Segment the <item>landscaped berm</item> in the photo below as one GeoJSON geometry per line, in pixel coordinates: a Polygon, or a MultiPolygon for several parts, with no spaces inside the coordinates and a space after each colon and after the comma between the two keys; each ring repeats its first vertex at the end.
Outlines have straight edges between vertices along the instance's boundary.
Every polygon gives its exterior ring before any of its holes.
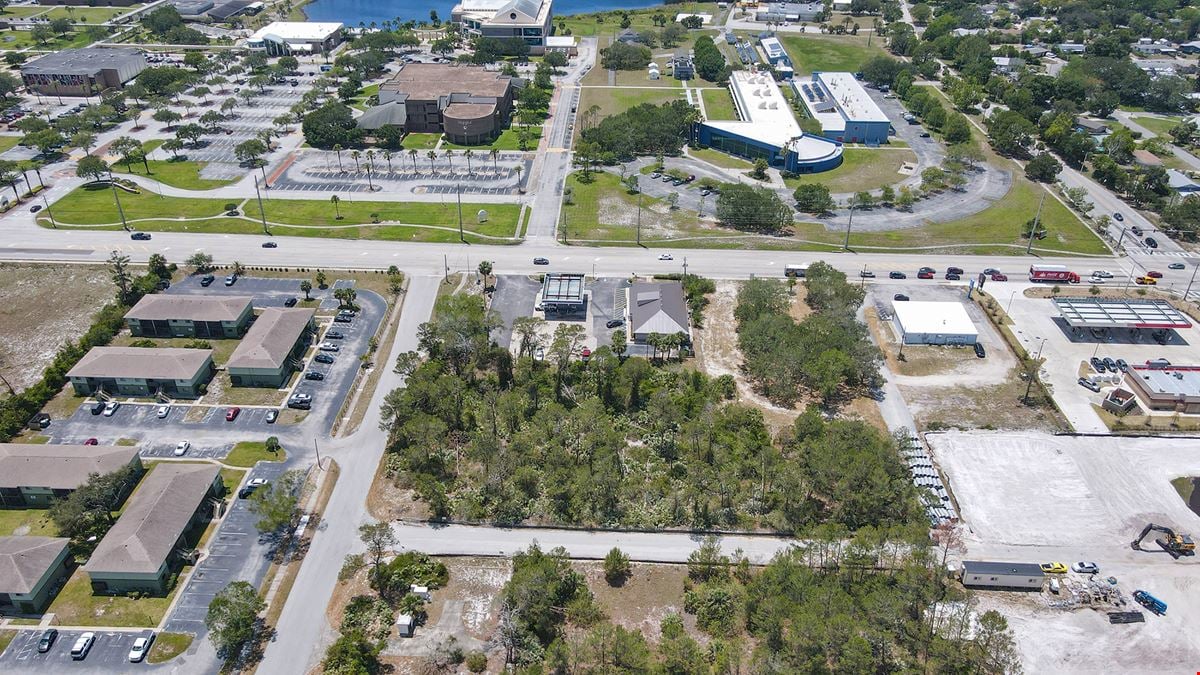
{"type": "MultiPolygon", "coordinates": [[[[455,202],[388,202],[267,199],[263,203],[269,232],[273,235],[431,242],[459,242],[459,210],[455,202]]],[[[118,192],[121,210],[130,227],[135,230],[245,234],[263,233],[262,215],[255,200],[247,199],[233,202],[216,199],[166,197],[128,188],[118,192]]],[[[76,189],[53,206],[54,224],[48,216],[39,218],[39,225],[64,229],[121,229],[121,219],[111,187],[106,182],[89,184],[76,189]]],[[[464,210],[463,231],[468,241],[497,244],[515,243],[522,206],[515,204],[472,204],[464,210]],[[475,214],[484,209],[488,215],[486,222],[479,223],[475,214]]]]}

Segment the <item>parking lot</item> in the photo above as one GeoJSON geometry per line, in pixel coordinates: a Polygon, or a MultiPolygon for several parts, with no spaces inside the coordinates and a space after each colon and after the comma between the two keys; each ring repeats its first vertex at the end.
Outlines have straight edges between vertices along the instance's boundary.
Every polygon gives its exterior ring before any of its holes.
{"type": "Polygon", "coordinates": [[[0,670],[7,672],[69,672],[123,673],[157,668],[149,663],[129,663],[128,658],[129,650],[136,639],[152,632],[147,630],[113,631],[95,630],[95,641],[85,659],[77,661],[71,658],[70,651],[76,639],[86,631],[80,630],[60,630],[58,637],[48,653],[38,653],[37,649],[42,630],[20,630],[0,657],[0,670]]]}
{"type": "Polygon", "coordinates": [[[367,175],[368,160],[362,156],[357,163],[343,151],[340,162],[335,152],[306,149],[295,154],[296,158],[272,184],[272,189],[307,192],[359,192],[384,191],[388,192],[479,195],[501,196],[518,194],[522,176],[529,174],[533,163],[526,153],[501,152],[494,160],[486,150],[477,151],[469,165],[462,150],[453,157],[447,157],[444,152],[437,152],[432,163],[423,153],[416,157],[402,151],[394,152],[389,166],[382,152],[376,151],[367,175]]]}

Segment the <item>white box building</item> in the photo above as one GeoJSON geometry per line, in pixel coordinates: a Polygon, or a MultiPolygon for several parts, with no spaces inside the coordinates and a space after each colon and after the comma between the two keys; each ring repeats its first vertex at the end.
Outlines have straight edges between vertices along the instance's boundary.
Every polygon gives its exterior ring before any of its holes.
{"type": "Polygon", "coordinates": [[[978,340],[978,331],[962,303],[955,302],[905,301],[894,302],[895,323],[904,344],[955,345],[972,345],[978,340]]]}

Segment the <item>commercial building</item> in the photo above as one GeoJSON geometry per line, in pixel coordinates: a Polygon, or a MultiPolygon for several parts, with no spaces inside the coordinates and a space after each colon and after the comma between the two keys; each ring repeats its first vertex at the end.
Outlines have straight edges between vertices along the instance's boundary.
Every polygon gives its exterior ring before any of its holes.
{"type": "Polygon", "coordinates": [[[69,539],[39,536],[0,536],[0,609],[6,613],[39,613],[43,611],[69,574],[69,539]]]}
{"type": "Polygon", "coordinates": [[[400,124],[409,133],[443,133],[452,143],[469,144],[484,143],[496,137],[508,123],[512,109],[513,85],[511,77],[477,66],[411,63],[405,65],[386,82],[380,85],[378,93],[379,105],[372,108],[360,119],[359,128],[375,129],[384,124],[400,124]]]}
{"type": "Polygon", "coordinates": [[[209,521],[218,507],[215,502],[223,495],[223,485],[218,466],[212,464],[160,463],[146,477],[118,520],[99,543],[83,570],[89,575],[93,592],[103,594],[120,594],[139,592],[162,595],[168,591],[168,581],[186,535],[191,528],[209,521]]]}
{"type": "Polygon", "coordinates": [[[279,56],[299,54],[327,54],[343,40],[343,24],[339,22],[284,22],[271,23],[255,32],[248,40],[247,48],[265,51],[268,56],[279,56]]]}
{"type": "Polygon", "coordinates": [[[565,273],[550,273],[545,275],[539,301],[546,314],[568,314],[586,312],[587,301],[583,274],[565,273]]]}
{"type": "Polygon", "coordinates": [[[630,338],[636,343],[645,343],[647,337],[653,333],[667,335],[682,333],[690,339],[690,321],[686,302],[681,282],[676,281],[660,282],[645,282],[637,281],[625,290],[626,296],[627,320],[630,338]]]}
{"type": "Polygon", "coordinates": [[[832,140],[803,132],[792,114],[789,104],[770,75],[747,70],[739,70],[731,73],[729,87],[740,121],[704,121],[698,125],[697,135],[699,143],[752,161],[761,158],[773,166],[795,173],[812,173],[834,169],[842,163],[843,151],[841,144],[832,140]]]}
{"type": "Polygon", "coordinates": [[[1045,574],[1037,564],[1027,563],[963,561],[961,579],[964,586],[978,588],[993,588],[1017,590],[1040,590],[1044,583],[1045,574]]]}
{"type": "Polygon", "coordinates": [[[529,44],[530,54],[539,55],[544,53],[547,39],[552,32],[552,0],[463,0],[451,11],[451,20],[462,25],[467,34],[500,39],[518,38],[529,44]]]}
{"type": "Polygon", "coordinates": [[[843,143],[861,143],[872,145],[888,143],[891,121],[871,98],[853,74],[846,72],[814,72],[809,82],[799,82],[792,85],[809,112],[820,123],[824,137],[843,143]]]}
{"type": "Polygon", "coordinates": [[[770,3],[760,3],[755,13],[754,20],[760,22],[810,22],[819,20],[825,13],[825,5],[820,2],[797,3],[787,2],[774,2],[770,3]]]}
{"type": "Polygon", "coordinates": [[[0,447],[0,508],[48,508],[54,500],[64,498],[87,482],[92,474],[106,475],[128,466],[141,473],[142,465],[137,448],[124,446],[35,444],[2,443],[0,447]]]}
{"type": "Polygon", "coordinates": [[[60,96],[94,96],[108,89],[118,89],[134,78],[148,66],[142,51],[130,48],[106,48],[90,47],[82,49],[67,49],[48,54],[20,66],[22,80],[28,89],[42,94],[60,96]]]}
{"type": "Polygon", "coordinates": [[[110,395],[135,396],[153,396],[162,395],[172,398],[199,398],[215,372],[212,349],[109,347],[94,347],[66,374],[78,396],[92,396],[102,391],[110,395]]]}
{"type": "Polygon", "coordinates": [[[1200,192],[1200,184],[1193,180],[1181,171],[1174,169],[1167,169],[1168,183],[1170,189],[1184,196],[1200,192]]]}
{"type": "Polygon", "coordinates": [[[124,316],[132,336],[168,338],[185,337],[227,339],[236,339],[244,335],[253,317],[252,299],[246,296],[161,294],[147,294],[124,316]]]}
{"type": "Polygon", "coordinates": [[[1130,299],[1096,297],[1092,298],[1054,298],[1053,302],[1060,316],[1070,327],[1080,329],[1105,328],[1140,329],[1172,329],[1177,330],[1189,328],[1193,325],[1188,317],[1165,300],[1143,299],[1134,300],[1130,299]]]}
{"type": "Polygon", "coordinates": [[[972,345],[978,340],[978,331],[961,302],[904,301],[894,303],[894,321],[904,344],[953,345],[972,345]]]}
{"type": "Polygon", "coordinates": [[[692,80],[695,76],[695,71],[694,62],[689,50],[683,49],[679,49],[670,60],[669,65],[671,66],[673,76],[678,80],[692,80]]]}
{"type": "Polygon", "coordinates": [[[84,5],[98,7],[128,7],[142,2],[144,0],[88,0],[84,1],[78,0],[37,0],[37,4],[50,6],[69,5],[84,5]]]}
{"type": "Polygon", "coordinates": [[[768,63],[777,66],[786,66],[790,68],[792,63],[781,42],[776,37],[767,37],[760,40],[760,45],[768,63]]]}
{"type": "Polygon", "coordinates": [[[1151,410],[1192,414],[1200,413],[1200,366],[1169,366],[1161,368],[1144,365],[1131,365],[1123,380],[1124,385],[1134,392],[1143,403],[1151,410]]]}
{"type": "Polygon", "coordinates": [[[284,387],[294,372],[303,367],[303,356],[316,329],[314,310],[301,308],[268,308],[263,311],[231,356],[226,366],[231,382],[235,386],[268,387],[284,387]]]}

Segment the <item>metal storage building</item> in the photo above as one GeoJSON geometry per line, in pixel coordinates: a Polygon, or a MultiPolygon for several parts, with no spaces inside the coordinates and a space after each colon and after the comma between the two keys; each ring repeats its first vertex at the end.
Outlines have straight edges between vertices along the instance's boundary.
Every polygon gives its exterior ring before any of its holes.
{"type": "Polygon", "coordinates": [[[978,331],[961,302],[948,302],[907,301],[894,303],[895,323],[904,344],[961,345],[971,345],[978,341],[978,331]]]}
{"type": "Polygon", "coordinates": [[[1040,590],[1044,582],[1045,574],[1037,564],[1027,563],[972,561],[963,561],[961,579],[964,586],[978,588],[993,588],[1023,590],[1040,590]]]}

